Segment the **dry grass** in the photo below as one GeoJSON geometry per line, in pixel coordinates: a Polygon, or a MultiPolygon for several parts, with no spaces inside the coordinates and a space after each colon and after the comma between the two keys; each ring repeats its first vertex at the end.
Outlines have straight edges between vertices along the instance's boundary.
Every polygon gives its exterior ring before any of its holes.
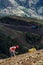
{"type": "Polygon", "coordinates": [[[0,61],[0,65],[43,65],[43,50],[39,50],[41,51],[37,51],[33,53],[28,53],[17,56],[6,59],[0,61]]]}

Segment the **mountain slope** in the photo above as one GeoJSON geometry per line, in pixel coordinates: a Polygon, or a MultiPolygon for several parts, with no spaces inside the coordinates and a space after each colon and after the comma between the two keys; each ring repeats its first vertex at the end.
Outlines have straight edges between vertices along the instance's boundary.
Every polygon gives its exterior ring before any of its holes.
{"type": "Polygon", "coordinates": [[[43,0],[0,0],[0,16],[15,15],[13,16],[17,15],[15,16],[28,17],[40,19],[43,19],[43,0]]]}
{"type": "Polygon", "coordinates": [[[34,53],[28,53],[17,56],[6,59],[2,60],[0,60],[0,65],[43,65],[43,50],[39,50],[41,51],[38,51],[34,53]]]}

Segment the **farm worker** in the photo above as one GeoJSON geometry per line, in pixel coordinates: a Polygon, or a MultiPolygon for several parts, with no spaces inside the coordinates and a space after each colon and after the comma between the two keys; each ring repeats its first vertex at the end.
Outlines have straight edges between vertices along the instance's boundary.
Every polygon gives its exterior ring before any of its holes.
{"type": "Polygon", "coordinates": [[[34,52],[32,53],[36,52],[36,48],[32,48],[28,50],[29,53],[34,52]]]}
{"type": "Polygon", "coordinates": [[[20,48],[19,47],[18,45],[14,46],[13,46],[9,48],[10,54],[10,56],[15,56],[16,49],[20,48]]]}

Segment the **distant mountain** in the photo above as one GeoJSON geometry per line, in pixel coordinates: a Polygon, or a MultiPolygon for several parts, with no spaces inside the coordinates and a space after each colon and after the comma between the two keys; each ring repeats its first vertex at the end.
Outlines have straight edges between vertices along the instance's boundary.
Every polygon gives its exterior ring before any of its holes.
{"type": "Polygon", "coordinates": [[[13,16],[17,15],[15,16],[28,17],[40,19],[43,19],[43,0],[0,0],[0,16],[15,15],[13,16]]]}

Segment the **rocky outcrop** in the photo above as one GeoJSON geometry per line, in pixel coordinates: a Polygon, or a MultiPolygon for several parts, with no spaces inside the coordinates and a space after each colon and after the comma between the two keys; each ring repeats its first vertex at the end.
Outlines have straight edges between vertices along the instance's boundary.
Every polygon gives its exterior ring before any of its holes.
{"type": "Polygon", "coordinates": [[[13,16],[17,15],[15,16],[27,17],[39,19],[43,20],[43,0],[0,0],[0,16],[3,16],[1,17],[5,16],[12,15],[10,16],[15,15],[13,16]]]}

